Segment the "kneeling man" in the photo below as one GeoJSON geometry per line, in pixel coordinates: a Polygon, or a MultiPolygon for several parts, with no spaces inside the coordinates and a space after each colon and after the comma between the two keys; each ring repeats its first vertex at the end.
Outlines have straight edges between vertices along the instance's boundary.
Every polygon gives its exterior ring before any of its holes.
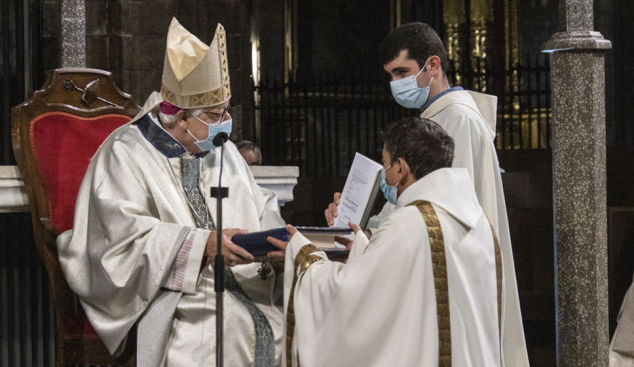
{"type": "Polygon", "coordinates": [[[384,178],[382,189],[387,199],[398,207],[369,240],[356,225],[351,224],[356,233],[350,256],[346,264],[331,261],[302,235],[289,226],[292,237],[288,244],[270,240],[286,251],[285,272],[286,366],[300,366],[500,366],[500,336],[499,329],[501,268],[497,238],[480,206],[466,168],[451,168],[454,151],[454,141],[440,126],[428,119],[408,118],[394,123],[385,130],[383,152],[384,178]]]}

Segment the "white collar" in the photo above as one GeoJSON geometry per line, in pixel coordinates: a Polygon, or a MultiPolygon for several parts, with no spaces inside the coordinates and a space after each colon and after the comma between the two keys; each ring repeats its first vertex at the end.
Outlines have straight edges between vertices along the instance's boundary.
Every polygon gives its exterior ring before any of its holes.
{"type": "Polygon", "coordinates": [[[458,104],[463,105],[471,109],[480,115],[485,123],[491,137],[495,138],[497,111],[497,98],[496,96],[470,91],[462,90],[450,93],[446,93],[439,98],[421,113],[421,117],[432,119],[436,115],[452,104],[458,104]]]}
{"type": "Polygon", "coordinates": [[[441,168],[425,176],[414,183],[405,190],[399,197],[397,201],[397,207],[400,208],[408,205],[415,201],[420,200],[427,201],[445,210],[452,216],[469,228],[476,228],[478,222],[482,214],[482,209],[479,203],[471,180],[467,169],[463,168],[441,168]]]}

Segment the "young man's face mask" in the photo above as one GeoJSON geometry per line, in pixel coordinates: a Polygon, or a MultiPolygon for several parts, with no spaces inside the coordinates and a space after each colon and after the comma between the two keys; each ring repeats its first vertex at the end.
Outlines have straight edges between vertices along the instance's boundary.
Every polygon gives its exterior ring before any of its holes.
{"type": "Polygon", "coordinates": [[[423,88],[419,88],[417,82],[417,78],[424,70],[429,59],[428,59],[423,67],[418,74],[409,76],[402,79],[390,82],[392,93],[397,103],[407,108],[412,108],[419,109],[427,102],[430,90],[430,86],[433,79],[432,77],[428,86],[423,88]]]}

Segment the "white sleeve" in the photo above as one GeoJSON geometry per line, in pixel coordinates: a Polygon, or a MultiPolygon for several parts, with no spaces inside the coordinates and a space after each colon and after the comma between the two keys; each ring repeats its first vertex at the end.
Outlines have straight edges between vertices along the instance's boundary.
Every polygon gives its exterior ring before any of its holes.
{"type": "Polygon", "coordinates": [[[382,223],[384,223],[396,208],[396,206],[388,202],[386,202],[382,209],[380,213],[374,216],[370,217],[368,222],[367,229],[373,234],[379,228],[382,223]]]}
{"type": "Polygon", "coordinates": [[[176,291],[181,291],[185,293],[195,293],[197,281],[202,264],[205,249],[208,238],[211,232],[207,230],[194,228],[189,233],[185,239],[175,259],[169,276],[163,285],[163,287],[176,291]]]}

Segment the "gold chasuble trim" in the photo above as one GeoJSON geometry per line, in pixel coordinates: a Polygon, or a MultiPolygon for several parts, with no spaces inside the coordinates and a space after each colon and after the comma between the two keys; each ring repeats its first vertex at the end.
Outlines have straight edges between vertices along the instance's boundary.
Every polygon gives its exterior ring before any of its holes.
{"type": "Polygon", "coordinates": [[[498,325],[500,340],[500,348],[501,346],[501,330],[502,308],[502,300],[503,278],[503,270],[501,254],[500,246],[496,232],[490,221],[488,217],[486,218],[488,219],[494,241],[495,258],[496,270],[497,294],[498,318],[498,325]]]}
{"type": "Polygon", "coordinates": [[[423,217],[427,227],[429,238],[436,296],[439,339],[439,367],[448,367],[452,366],[451,349],[450,305],[449,300],[447,271],[445,247],[443,234],[438,217],[433,207],[429,202],[420,200],[409,204],[417,207],[423,217]]]}
{"type": "MultiPolygon", "coordinates": [[[[311,244],[309,244],[302,247],[295,258],[294,267],[294,277],[289,297],[287,313],[286,347],[287,366],[292,367],[292,345],[294,334],[295,325],[294,302],[294,294],[299,275],[302,275],[312,264],[323,259],[321,257],[314,255],[310,255],[314,252],[319,251],[317,247],[311,244]],[[300,271],[298,276],[298,269],[301,270],[300,271]]],[[[299,356],[297,358],[297,366],[300,367],[299,356]]]]}

